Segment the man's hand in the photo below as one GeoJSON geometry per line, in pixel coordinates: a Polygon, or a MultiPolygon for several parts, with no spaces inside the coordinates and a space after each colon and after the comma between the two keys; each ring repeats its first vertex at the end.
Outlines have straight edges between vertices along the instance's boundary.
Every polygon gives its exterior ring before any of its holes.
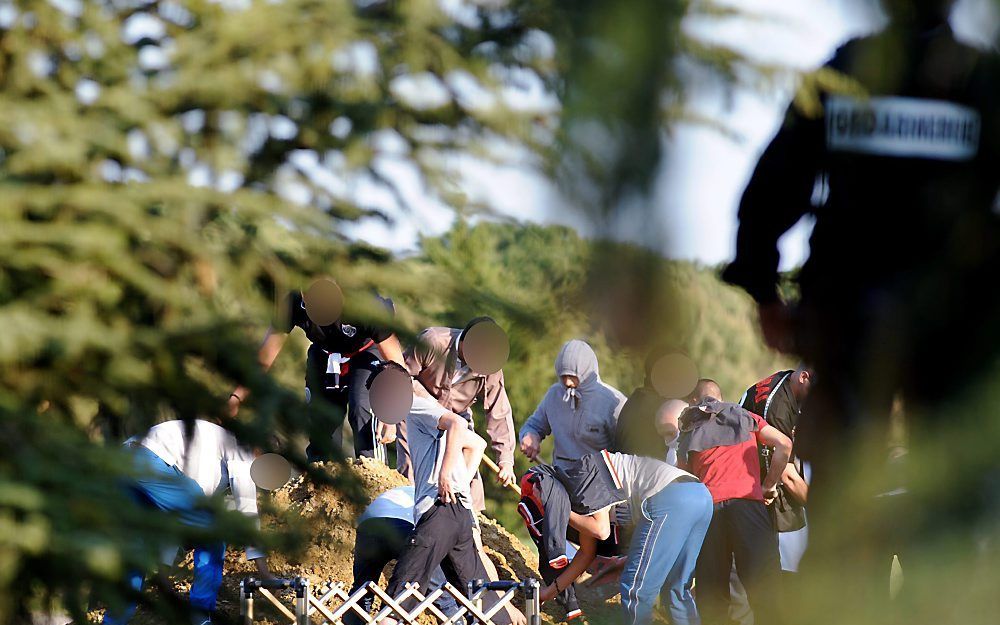
{"type": "Polygon", "coordinates": [[[765,505],[771,505],[777,497],[778,489],[778,485],[775,485],[763,491],[764,501],[765,505]]]}
{"type": "Polygon", "coordinates": [[[386,445],[396,442],[396,433],[397,427],[395,424],[391,424],[380,423],[378,431],[378,443],[386,445]]]}
{"type": "Polygon", "coordinates": [[[610,583],[618,583],[621,574],[627,561],[627,557],[623,556],[609,557],[598,556],[593,564],[588,570],[592,577],[586,583],[587,586],[598,586],[610,583]]]}
{"type": "Polygon", "coordinates": [[[449,476],[442,470],[438,483],[438,498],[444,503],[452,503],[456,501],[455,495],[454,495],[452,482],[449,476]]]}
{"type": "Polygon", "coordinates": [[[259,577],[264,580],[269,580],[274,579],[274,575],[270,572],[266,561],[266,557],[254,558],[254,562],[256,565],[259,577]]]}
{"type": "Polygon", "coordinates": [[[505,465],[500,465],[500,469],[497,475],[497,483],[505,488],[515,484],[516,478],[512,467],[505,465]]]}
{"type": "Polygon", "coordinates": [[[539,598],[542,603],[552,600],[556,597],[558,593],[554,584],[555,583],[544,586],[540,591],[539,598]]]}
{"type": "Polygon", "coordinates": [[[758,309],[759,321],[762,334],[766,344],[774,350],[784,353],[791,353],[794,349],[794,327],[792,310],[784,303],[779,301],[760,305],[758,309]]]}
{"type": "Polygon", "coordinates": [[[531,461],[536,461],[540,450],[540,440],[536,434],[529,432],[522,437],[520,445],[520,449],[531,461]]]}

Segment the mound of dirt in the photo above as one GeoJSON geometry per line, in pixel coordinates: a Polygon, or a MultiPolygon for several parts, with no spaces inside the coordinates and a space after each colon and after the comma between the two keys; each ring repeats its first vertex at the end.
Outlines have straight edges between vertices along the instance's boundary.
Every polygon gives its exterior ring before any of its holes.
{"type": "MultiPolygon", "coordinates": [[[[328,463],[322,466],[336,479],[344,471],[352,472],[362,491],[359,504],[338,489],[318,484],[302,475],[271,495],[272,504],[280,512],[276,515],[265,515],[262,519],[263,527],[279,532],[290,516],[303,525],[310,539],[300,553],[269,553],[268,562],[272,572],[279,577],[303,576],[309,579],[314,588],[339,582],[348,588],[353,580],[353,552],[355,536],[355,521],[369,501],[384,491],[407,483],[405,478],[381,463],[368,459],[362,459],[343,465],[328,463]]],[[[496,567],[501,578],[520,581],[532,577],[538,578],[536,552],[533,546],[526,546],[493,519],[480,515],[484,546],[487,554],[496,567]]],[[[256,573],[254,565],[245,561],[241,550],[231,548],[227,554],[225,575],[218,605],[218,622],[239,622],[239,581],[256,573]]],[[[578,594],[584,611],[592,623],[616,623],[620,616],[618,602],[605,600],[610,586],[595,590],[579,583],[578,594]]],[[[288,621],[261,597],[255,602],[256,622],[269,625],[286,625],[288,621]]],[[[564,613],[555,601],[543,605],[543,619],[549,623],[562,622],[564,613]]],[[[140,610],[133,622],[139,625],[163,625],[161,620],[140,610]]],[[[190,586],[190,577],[175,580],[176,590],[186,593],[190,586]]],[[[380,583],[384,586],[388,581],[384,576],[380,583]]],[[[293,605],[287,595],[286,605],[293,605]]],[[[190,566],[190,558],[184,566],[190,566]]]]}

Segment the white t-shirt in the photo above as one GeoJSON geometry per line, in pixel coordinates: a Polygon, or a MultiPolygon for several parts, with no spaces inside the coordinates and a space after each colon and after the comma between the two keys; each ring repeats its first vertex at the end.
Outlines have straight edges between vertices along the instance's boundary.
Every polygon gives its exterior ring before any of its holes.
{"type": "MultiPolygon", "coordinates": [[[[797,572],[802,558],[808,546],[808,523],[803,528],[790,532],[781,532],[777,533],[778,538],[781,569],[784,571],[797,572]]],[[[802,462],[803,478],[808,485],[811,479],[811,468],[808,462],[802,462]]]]}
{"type": "MultiPolygon", "coordinates": [[[[406,417],[408,442],[411,460],[414,468],[415,502],[413,513],[414,524],[432,506],[438,495],[438,483],[448,434],[438,428],[439,419],[449,411],[432,399],[415,394],[410,412],[406,417]]],[[[453,492],[458,502],[471,510],[471,484],[472,476],[461,463],[455,469],[451,477],[453,492]]]]}
{"type": "Polygon", "coordinates": [[[404,520],[412,524],[414,520],[414,494],[415,490],[413,486],[409,485],[394,488],[386,491],[374,499],[358,519],[358,525],[369,519],[378,518],[384,518],[404,520]]]}
{"type": "Polygon", "coordinates": [[[665,461],[668,465],[677,466],[678,462],[678,455],[679,435],[674,437],[674,439],[667,444],[667,451],[665,461]]]}
{"type": "Polygon", "coordinates": [[[658,460],[647,457],[601,451],[612,470],[612,474],[620,487],[624,489],[628,498],[633,518],[637,518],[637,514],[641,514],[641,507],[644,500],[658,493],[675,480],[683,476],[694,478],[692,474],[658,460]]]}
{"type": "MultiPolygon", "coordinates": [[[[258,514],[256,485],[252,480],[250,468],[255,456],[252,451],[240,445],[232,434],[220,426],[203,420],[194,421],[190,441],[187,435],[185,423],[179,419],[154,425],[139,442],[169,465],[173,466],[198,484],[206,496],[211,497],[219,491],[228,489],[232,495],[234,508],[244,514],[256,518],[258,514]]],[[[262,557],[264,553],[253,547],[247,547],[247,559],[262,557]]]]}

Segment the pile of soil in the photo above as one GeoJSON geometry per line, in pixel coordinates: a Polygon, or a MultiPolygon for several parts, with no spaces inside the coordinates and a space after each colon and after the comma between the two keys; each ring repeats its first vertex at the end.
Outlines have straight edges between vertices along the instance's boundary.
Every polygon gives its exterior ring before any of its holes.
{"type": "MultiPolygon", "coordinates": [[[[381,463],[365,458],[343,465],[328,463],[321,467],[335,478],[344,478],[343,471],[350,471],[356,480],[337,480],[341,483],[355,484],[353,496],[346,494],[344,489],[317,484],[306,476],[299,476],[270,496],[277,513],[263,515],[262,523],[265,528],[278,531],[291,519],[303,525],[310,538],[299,553],[270,553],[268,561],[272,573],[279,577],[307,577],[314,589],[339,582],[348,590],[353,578],[353,552],[355,536],[355,520],[372,499],[388,489],[406,484],[405,478],[381,463]]],[[[538,578],[535,546],[526,546],[493,519],[480,515],[484,547],[502,579],[521,581],[533,577],[538,578]]],[[[256,570],[239,549],[230,549],[227,554],[224,582],[219,597],[217,622],[239,622],[239,581],[255,574],[256,570]]],[[[585,614],[593,624],[619,622],[620,614],[617,599],[607,600],[608,593],[616,589],[615,584],[594,589],[578,583],[578,595],[585,614]]],[[[255,603],[256,622],[269,625],[287,625],[287,620],[260,596],[255,603]]],[[[543,619],[549,623],[563,622],[564,613],[555,601],[543,605],[543,619]]],[[[141,610],[132,622],[138,625],[163,625],[163,621],[141,610]]],[[[190,589],[190,577],[175,580],[176,589],[184,594],[190,589]]],[[[291,606],[290,594],[285,594],[286,605],[291,606]]],[[[384,587],[388,580],[384,576],[380,583],[384,587]]],[[[391,574],[391,566],[384,574],[391,574]]]]}

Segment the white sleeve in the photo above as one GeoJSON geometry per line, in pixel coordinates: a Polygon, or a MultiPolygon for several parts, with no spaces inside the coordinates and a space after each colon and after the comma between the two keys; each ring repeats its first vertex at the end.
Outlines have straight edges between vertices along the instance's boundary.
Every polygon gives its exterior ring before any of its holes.
{"type": "MultiPolygon", "coordinates": [[[[248,460],[228,460],[226,466],[229,477],[230,487],[235,509],[245,515],[254,517],[258,530],[260,527],[257,503],[257,488],[251,477],[250,469],[252,462],[248,460]]],[[[246,546],[246,556],[248,560],[265,556],[264,552],[254,546],[246,546]]]]}

